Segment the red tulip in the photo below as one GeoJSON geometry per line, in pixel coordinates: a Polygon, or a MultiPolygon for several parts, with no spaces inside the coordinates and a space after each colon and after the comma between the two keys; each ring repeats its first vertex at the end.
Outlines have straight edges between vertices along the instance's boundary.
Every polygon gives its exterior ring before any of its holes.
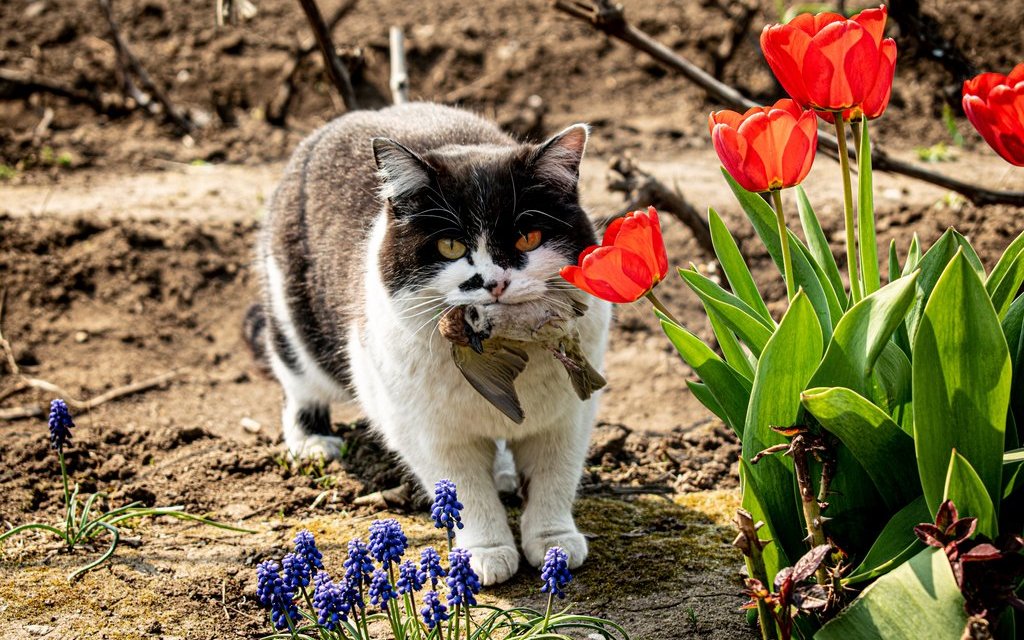
{"type": "Polygon", "coordinates": [[[790,187],[800,183],[809,172],[815,155],[817,139],[816,115],[813,111],[801,109],[793,100],[784,99],[769,107],[754,107],[742,114],[726,110],[709,115],[709,125],[715,149],[724,167],[743,188],[749,191],[758,192],[790,187]]]}
{"type": "Polygon", "coordinates": [[[579,288],[599,298],[616,303],[633,302],[646,294],[665,277],[668,271],[668,263],[657,212],[653,206],[646,211],[634,211],[612,222],[606,230],[602,244],[589,247],[581,253],[578,265],[565,266],[561,270],[562,277],[579,288]]]}
{"type": "Polygon", "coordinates": [[[896,57],[895,41],[882,38],[888,10],[882,7],[866,10],[850,19],[834,13],[800,14],[787,24],[766,26],[761,35],[761,45],[767,62],[783,87],[793,99],[803,106],[825,111],[843,111],[846,119],[859,118],[862,112],[870,118],[880,116],[889,102],[896,57]]]}
{"type": "Polygon", "coordinates": [[[963,108],[970,122],[992,148],[1007,161],[1017,166],[1024,166],[1024,63],[1020,63],[1006,76],[996,73],[984,73],[965,82],[963,88],[963,108]]]}

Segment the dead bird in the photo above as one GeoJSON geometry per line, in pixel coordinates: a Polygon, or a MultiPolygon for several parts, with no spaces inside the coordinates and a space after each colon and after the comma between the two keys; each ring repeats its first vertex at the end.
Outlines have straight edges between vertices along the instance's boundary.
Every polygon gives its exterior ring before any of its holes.
{"type": "Polygon", "coordinates": [[[563,312],[542,301],[513,304],[491,304],[456,306],[442,316],[438,325],[439,332],[452,343],[452,358],[467,381],[487,400],[516,423],[522,423],[525,416],[513,383],[527,365],[529,358],[525,348],[530,343],[542,345],[563,365],[578,397],[583,401],[606,385],[606,380],[588,361],[580,346],[579,334],[574,322],[585,313],[587,305],[573,299],[571,306],[563,312]]]}

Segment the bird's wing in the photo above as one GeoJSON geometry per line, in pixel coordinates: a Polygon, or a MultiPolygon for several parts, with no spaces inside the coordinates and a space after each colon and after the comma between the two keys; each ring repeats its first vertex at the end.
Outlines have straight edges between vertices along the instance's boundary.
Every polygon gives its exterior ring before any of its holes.
{"type": "Polygon", "coordinates": [[[488,345],[483,354],[475,352],[472,348],[453,344],[452,349],[453,360],[465,378],[474,389],[505,415],[518,424],[522,423],[525,417],[514,386],[514,381],[525,368],[529,356],[523,351],[507,345],[488,345]]]}
{"type": "Polygon", "coordinates": [[[607,382],[600,373],[593,368],[586,357],[579,348],[578,343],[569,340],[569,344],[563,344],[551,350],[554,355],[565,368],[569,376],[570,381],[579,398],[583,400],[589,399],[593,393],[606,386],[607,382]]]}

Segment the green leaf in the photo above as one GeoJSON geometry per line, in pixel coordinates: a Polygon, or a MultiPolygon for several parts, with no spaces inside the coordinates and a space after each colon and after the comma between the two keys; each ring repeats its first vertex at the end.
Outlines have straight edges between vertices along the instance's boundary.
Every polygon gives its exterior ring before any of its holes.
{"type": "Polygon", "coordinates": [[[875,404],[887,412],[907,434],[913,436],[912,421],[912,365],[906,354],[892,341],[884,347],[874,367],[874,375],[871,380],[872,390],[868,397],[875,404]]]}
{"type": "Polygon", "coordinates": [[[739,471],[742,490],[742,496],[741,507],[750,513],[755,523],[759,521],[764,522],[765,526],[760,531],[758,536],[762,539],[769,539],[773,541],[762,550],[762,554],[769,582],[773,581],[776,574],[780,569],[789,565],[785,552],[777,542],[779,538],[770,513],[765,509],[760,497],[761,491],[758,487],[752,470],[752,466],[745,458],[741,457],[739,471]]]}
{"type": "MultiPolygon", "coordinates": [[[[994,540],[998,533],[997,512],[986,487],[969,461],[954,449],[951,454],[943,494],[943,500],[952,500],[961,517],[974,517],[978,519],[976,531],[994,540]]],[[[999,498],[1002,493],[1002,487],[1000,487],[999,498]]]]}
{"type": "Polygon", "coordinates": [[[751,382],[754,376],[754,365],[747,353],[743,348],[735,335],[724,322],[714,307],[706,307],[706,312],[714,333],[727,362],[741,375],[751,382]]]}
{"type": "Polygon", "coordinates": [[[698,401],[718,417],[723,423],[727,424],[731,423],[724,409],[719,403],[706,384],[690,380],[685,380],[687,387],[698,401]]]}
{"type": "Polygon", "coordinates": [[[1010,306],[1009,310],[1001,323],[1002,330],[1007,341],[1013,369],[1011,393],[1011,409],[1017,431],[1017,442],[1024,440],[1024,295],[1017,298],[1010,306]]]}
{"type": "Polygon", "coordinates": [[[679,273],[683,280],[700,298],[706,309],[713,309],[721,319],[751,350],[755,357],[759,357],[774,328],[774,323],[767,325],[764,319],[757,315],[747,304],[706,277],[693,270],[685,270],[680,269],[679,273]]]}
{"type": "Polygon", "coordinates": [[[774,321],[757,288],[735,240],[714,208],[709,208],[709,224],[712,240],[716,255],[731,288],[734,293],[767,322],[774,327],[774,321]]]}
{"type": "Polygon", "coordinates": [[[906,263],[905,263],[902,275],[907,275],[917,269],[922,257],[919,239],[915,231],[912,237],[911,243],[908,252],[906,263]]]}
{"type": "Polygon", "coordinates": [[[1004,317],[1010,305],[1024,281],[1024,233],[1022,233],[1008,246],[993,269],[986,282],[986,289],[1000,318],[1004,317]]]}
{"type": "Polygon", "coordinates": [[[925,548],[914,532],[914,526],[926,522],[930,522],[932,518],[922,495],[898,511],[888,522],[862,561],[843,582],[847,584],[854,584],[873,579],[890,571],[925,548]]]}
{"type": "Polygon", "coordinates": [[[747,405],[751,390],[751,383],[738,373],[694,335],[685,329],[663,318],[661,322],[663,330],[687,364],[696,371],[715,399],[724,417],[723,421],[731,427],[740,436],[746,419],[747,405]]]}
{"type": "MultiPolygon", "coordinates": [[[[742,439],[742,456],[748,460],[764,449],[787,441],[785,437],[773,430],[772,426],[788,426],[796,424],[801,410],[800,395],[820,362],[822,346],[821,334],[814,311],[805,292],[801,291],[794,298],[779,327],[768,342],[760,357],[750,397],[742,439]]],[[[805,549],[795,490],[795,479],[791,459],[779,456],[767,456],[751,468],[751,476],[761,490],[760,497],[767,512],[772,514],[778,536],[777,540],[788,557],[799,557],[805,549]]]]}
{"type": "Polygon", "coordinates": [[[934,515],[941,503],[951,451],[955,449],[968,460],[976,471],[994,503],[1001,493],[1002,456],[1011,380],[1011,369],[1007,345],[994,309],[979,277],[962,251],[958,251],[937,282],[924,312],[914,344],[912,384],[915,440],[919,472],[928,506],[934,515]]]}
{"type": "Polygon", "coordinates": [[[890,240],[888,255],[888,280],[890,283],[902,277],[902,274],[900,270],[896,245],[895,239],[890,240]]]}
{"type": "MultiPolygon", "coordinates": [[[[833,327],[842,313],[842,308],[827,278],[810,257],[810,253],[797,236],[789,231],[789,238],[795,283],[804,289],[818,318],[818,323],[824,339],[829,339],[833,327]]],[[[773,208],[758,195],[744,190],[723,168],[723,174],[776,265],[782,274],[783,266],[780,238],[778,233],[776,217],[773,208]]]]}
{"type": "Polygon", "coordinates": [[[917,273],[890,284],[858,302],[840,319],[822,361],[811,382],[812,386],[846,387],[866,396],[870,395],[872,374],[875,364],[896,328],[903,322],[905,315],[915,300],[917,273]]]}
{"type": "Polygon", "coordinates": [[[956,583],[947,558],[939,549],[927,548],[871,585],[844,611],[815,634],[815,640],[860,640],[897,639],[960,640],[967,620],[964,610],[964,600],[956,583]]]}
{"type": "Polygon", "coordinates": [[[870,477],[889,510],[894,511],[921,495],[921,488],[915,467],[915,453],[913,439],[905,433],[884,412],[862,396],[847,388],[811,388],[801,395],[804,407],[821,423],[822,427],[837,437],[851,452],[870,477]]]}
{"type": "Polygon", "coordinates": [[[973,270],[983,278],[984,270],[976,254],[964,237],[950,227],[924,255],[920,261],[919,296],[907,317],[907,324],[911,345],[915,340],[920,318],[938,280],[959,249],[963,250],[973,270]]]}
{"type": "Polygon", "coordinates": [[[828,279],[843,309],[848,306],[848,300],[838,266],[827,239],[813,210],[806,193],[801,185],[796,185],[796,191],[799,216],[809,251],[828,279]]]}
{"type": "Polygon", "coordinates": [[[859,254],[865,295],[869,295],[880,288],[880,283],[874,213],[872,178],[871,147],[867,119],[862,117],[861,128],[861,138],[857,155],[859,164],[858,179],[858,232],[859,254]]]}

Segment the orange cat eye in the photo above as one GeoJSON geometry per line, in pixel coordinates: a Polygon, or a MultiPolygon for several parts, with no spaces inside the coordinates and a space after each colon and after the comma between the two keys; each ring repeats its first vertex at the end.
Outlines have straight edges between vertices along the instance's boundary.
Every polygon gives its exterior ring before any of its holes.
{"type": "Polygon", "coordinates": [[[534,250],[540,245],[542,237],[540,230],[533,230],[524,235],[520,236],[515,245],[518,250],[522,252],[528,252],[534,250]]]}

